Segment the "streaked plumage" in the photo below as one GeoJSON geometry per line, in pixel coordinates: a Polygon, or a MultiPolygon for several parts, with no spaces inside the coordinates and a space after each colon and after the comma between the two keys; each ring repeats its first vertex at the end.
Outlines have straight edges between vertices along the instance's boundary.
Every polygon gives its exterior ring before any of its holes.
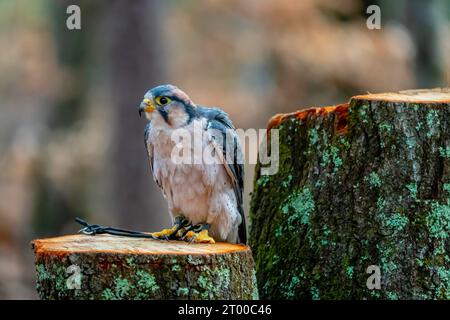
{"type": "Polygon", "coordinates": [[[164,85],[153,88],[146,93],[145,98],[140,110],[146,112],[147,117],[150,121],[145,130],[145,143],[154,180],[160,186],[168,203],[170,213],[173,218],[182,215],[194,225],[206,223],[210,225],[209,235],[218,241],[237,242],[246,242],[245,219],[243,209],[243,165],[241,159],[242,153],[238,137],[231,121],[225,112],[217,108],[209,108],[195,105],[187,95],[175,86],[169,85],[164,85]],[[171,138],[174,130],[182,128],[193,134],[195,126],[200,126],[203,130],[202,148],[211,147],[215,149],[219,158],[227,158],[226,140],[223,144],[218,143],[221,139],[217,134],[223,134],[222,138],[226,139],[225,131],[229,130],[229,137],[235,141],[231,156],[233,163],[204,164],[177,164],[172,161],[171,156],[175,143],[171,138]],[[162,96],[171,101],[165,105],[155,105],[149,107],[153,101],[158,101],[162,96]]]}

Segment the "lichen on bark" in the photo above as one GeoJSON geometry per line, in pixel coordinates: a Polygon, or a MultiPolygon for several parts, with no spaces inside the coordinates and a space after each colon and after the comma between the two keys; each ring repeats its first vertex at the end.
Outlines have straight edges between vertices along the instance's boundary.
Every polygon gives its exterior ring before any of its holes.
{"type": "Polygon", "coordinates": [[[394,99],[365,96],[352,98],[348,105],[341,105],[335,108],[319,108],[275,117],[269,127],[279,129],[280,145],[279,173],[271,176],[261,176],[257,165],[250,213],[251,223],[250,240],[255,259],[259,289],[261,298],[313,299],[450,299],[450,97],[450,93],[445,101],[417,101],[413,99],[394,99]],[[369,275],[365,272],[370,265],[379,266],[381,271],[381,290],[369,290],[365,283],[369,275]]]}

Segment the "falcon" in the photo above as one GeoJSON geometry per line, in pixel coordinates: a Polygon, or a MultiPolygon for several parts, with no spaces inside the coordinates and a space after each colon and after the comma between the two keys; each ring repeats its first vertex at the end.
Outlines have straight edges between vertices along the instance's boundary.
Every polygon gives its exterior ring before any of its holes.
{"type": "MultiPolygon", "coordinates": [[[[246,243],[246,227],[243,206],[243,182],[244,174],[242,160],[242,152],[237,133],[228,115],[221,109],[201,106],[194,103],[187,94],[174,85],[160,85],[147,91],[139,107],[139,114],[144,113],[149,122],[145,128],[144,138],[153,179],[161,189],[168,204],[169,213],[174,227],[151,233],[155,238],[168,240],[174,239],[197,243],[213,243],[217,241],[235,243],[246,243]],[[173,161],[174,150],[180,146],[173,136],[181,130],[192,137],[187,142],[194,140],[200,135],[200,145],[203,150],[211,150],[216,161],[173,161]]],[[[199,154],[195,147],[195,143],[187,144],[188,154],[195,155],[199,154]]]]}

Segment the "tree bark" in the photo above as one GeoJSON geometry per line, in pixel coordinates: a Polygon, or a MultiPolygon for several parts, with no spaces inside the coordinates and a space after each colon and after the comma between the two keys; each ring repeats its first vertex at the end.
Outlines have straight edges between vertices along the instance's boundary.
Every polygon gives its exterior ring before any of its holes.
{"type": "Polygon", "coordinates": [[[450,91],[437,89],[432,91],[410,91],[399,93],[358,96],[352,98],[349,103],[333,107],[316,108],[273,117],[268,127],[278,129],[280,137],[279,172],[271,176],[261,176],[257,165],[250,212],[251,222],[250,242],[254,253],[260,297],[264,299],[280,298],[293,299],[450,299],[450,91]],[[380,268],[381,289],[368,289],[367,282],[371,283],[373,272],[367,273],[370,265],[380,268]]]}
{"type": "Polygon", "coordinates": [[[41,299],[254,299],[258,298],[252,254],[248,246],[223,243],[213,244],[190,244],[178,241],[161,241],[103,235],[90,236],[80,235],[70,235],[61,237],[32,241],[35,254],[37,277],[37,290],[41,299]]]}

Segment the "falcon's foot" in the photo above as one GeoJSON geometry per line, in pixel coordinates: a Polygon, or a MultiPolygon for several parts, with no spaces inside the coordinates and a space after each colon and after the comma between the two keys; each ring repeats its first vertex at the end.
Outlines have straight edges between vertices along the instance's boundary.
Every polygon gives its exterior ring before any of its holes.
{"type": "Polygon", "coordinates": [[[208,234],[209,225],[207,224],[201,224],[199,227],[197,226],[192,230],[187,231],[183,238],[183,240],[185,240],[191,243],[207,243],[214,244],[215,240],[211,237],[208,234]]]}
{"type": "Polygon", "coordinates": [[[162,231],[156,232],[151,233],[151,235],[158,239],[165,240],[170,240],[177,239],[181,240],[181,235],[183,235],[179,232],[186,227],[189,223],[184,217],[180,216],[179,216],[175,218],[175,222],[173,227],[169,229],[163,229],[162,231]]]}

